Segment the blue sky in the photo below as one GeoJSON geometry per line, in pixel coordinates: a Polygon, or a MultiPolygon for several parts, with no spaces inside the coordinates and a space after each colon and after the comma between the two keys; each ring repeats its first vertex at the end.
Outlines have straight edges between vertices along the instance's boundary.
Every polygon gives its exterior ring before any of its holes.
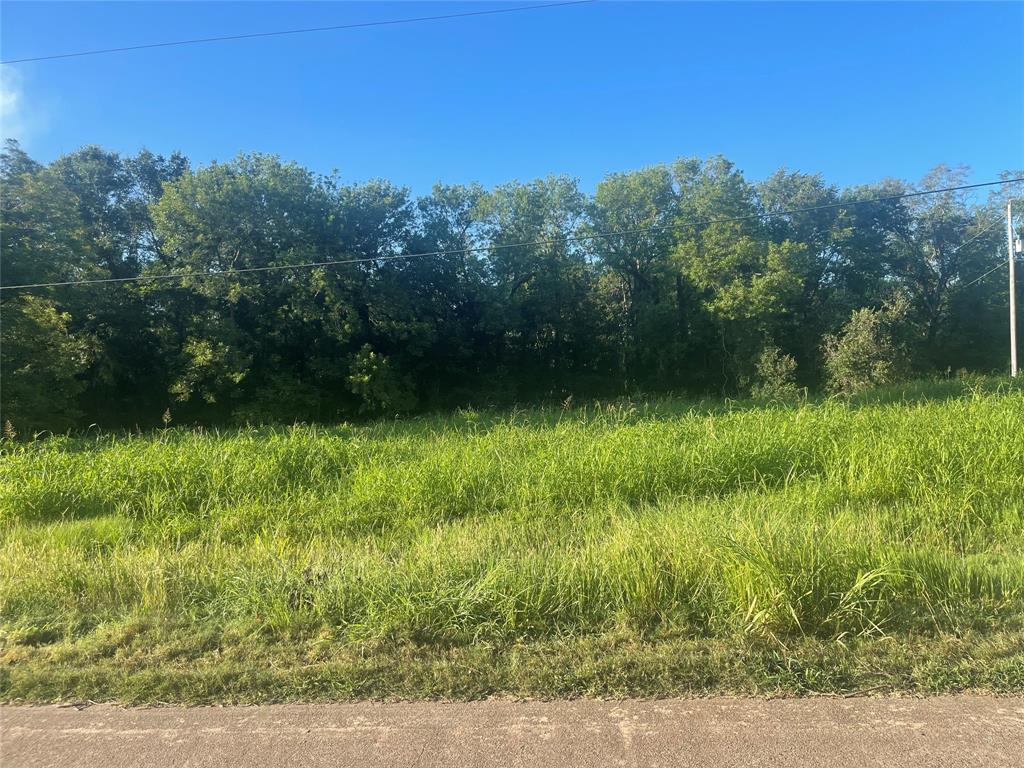
{"type": "MultiPolygon", "coordinates": [[[[916,179],[936,164],[969,164],[975,180],[993,179],[1000,170],[1024,167],[1024,3],[797,3],[600,3],[453,20],[141,51],[2,66],[3,134],[17,136],[32,155],[45,162],[88,142],[125,152],[182,150],[196,163],[229,159],[240,151],[267,151],[352,182],[380,176],[425,193],[435,181],[497,183],[558,173],[576,176],[589,190],[603,175],[689,155],[725,154],[755,180],[782,166],[812,172],[841,185],[872,182],[887,176],[916,179]]],[[[391,19],[501,7],[500,3],[5,3],[0,4],[3,59],[196,37],[391,19]]]]}

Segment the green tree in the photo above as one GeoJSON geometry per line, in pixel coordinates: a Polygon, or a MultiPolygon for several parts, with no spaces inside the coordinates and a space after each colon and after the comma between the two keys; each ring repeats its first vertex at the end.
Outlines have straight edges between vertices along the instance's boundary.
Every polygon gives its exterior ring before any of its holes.
{"type": "Polygon", "coordinates": [[[346,187],[270,156],[252,155],[190,173],[166,185],[164,195],[152,210],[165,257],[159,268],[192,273],[232,272],[218,277],[188,279],[184,290],[155,287],[165,311],[177,374],[171,390],[183,402],[205,403],[207,415],[234,413],[240,418],[282,420],[331,418],[357,407],[363,391],[352,387],[349,373],[365,345],[385,356],[417,330],[409,326],[408,307],[391,300],[389,260],[404,251],[412,227],[412,209],[406,192],[382,181],[346,187]],[[290,271],[288,264],[341,262],[336,266],[290,271]],[[256,412],[249,402],[267,404],[265,412],[256,412]]]}
{"type": "Polygon", "coordinates": [[[605,283],[612,296],[607,304],[620,331],[616,343],[619,348],[619,365],[625,384],[638,383],[649,386],[674,382],[673,374],[685,353],[686,315],[678,301],[679,292],[677,284],[682,278],[672,263],[672,251],[675,240],[676,198],[671,171],[666,166],[655,166],[631,173],[610,175],[600,182],[588,210],[590,225],[584,231],[599,233],[625,233],[593,239],[590,249],[605,269],[610,270],[616,279],[605,283]]]}
{"type": "Polygon", "coordinates": [[[681,223],[675,257],[679,269],[696,289],[704,319],[702,339],[706,375],[716,367],[720,370],[719,386],[726,391],[738,391],[741,381],[753,374],[753,361],[763,344],[776,338],[801,289],[807,266],[807,246],[790,241],[773,242],[759,220],[760,211],[754,189],[732,164],[720,157],[705,161],[683,160],[676,163],[676,176],[679,187],[681,223]]]}
{"type": "Polygon", "coordinates": [[[391,296],[393,302],[407,306],[410,319],[424,326],[419,345],[402,345],[406,353],[404,367],[418,384],[418,395],[426,405],[448,407],[471,401],[483,392],[490,396],[497,388],[493,373],[498,363],[497,352],[503,332],[493,310],[499,295],[488,274],[482,205],[486,194],[480,185],[436,185],[430,195],[416,201],[417,228],[408,246],[412,252],[438,254],[422,258],[397,260],[389,265],[391,296]]]}
{"type": "MultiPolygon", "coordinates": [[[[1001,361],[1003,350],[993,348],[998,335],[979,336],[973,329],[992,325],[992,308],[977,294],[958,295],[960,286],[983,274],[999,251],[1006,234],[998,224],[1003,218],[1003,210],[972,205],[965,190],[912,198],[906,202],[909,213],[905,225],[895,233],[891,247],[894,276],[903,284],[911,301],[912,311],[908,320],[922,328],[921,363],[932,369],[959,367],[958,362],[973,357],[976,365],[985,359],[991,367],[1001,361]],[[976,298],[973,306],[966,302],[976,298]]],[[[950,169],[940,166],[925,176],[918,187],[924,191],[960,185],[967,180],[967,168],[950,169]]]]}
{"type": "MultiPolygon", "coordinates": [[[[151,209],[163,256],[147,272],[217,273],[233,270],[268,270],[203,278],[188,278],[177,284],[154,283],[146,288],[150,301],[159,308],[171,373],[170,392],[178,402],[192,404],[192,412],[205,418],[225,417],[247,399],[274,400],[260,391],[278,380],[274,375],[282,372],[299,381],[315,375],[322,335],[305,320],[312,311],[307,302],[335,276],[320,272],[302,275],[276,269],[291,264],[344,258],[338,250],[326,248],[325,228],[331,225],[332,191],[305,170],[269,156],[252,155],[184,174],[165,185],[162,197],[151,209]]],[[[281,401],[267,418],[311,418],[317,414],[319,402],[281,401]]],[[[326,327],[346,327],[322,305],[314,314],[322,316],[326,327]]],[[[334,372],[343,381],[344,369],[334,372]]]]}
{"type": "Polygon", "coordinates": [[[762,395],[828,382],[844,392],[935,369],[1003,367],[1005,360],[1006,273],[1000,273],[1001,206],[1012,187],[981,205],[959,192],[897,199],[904,192],[956,185],[965,171],[940,168],[914,186],[898,180],[840,190],[814,175],[782,170],[753,185],[725,158],[693,159],[607,176],[589,198],[571,178],[554,177],[496,187],[438,185],[419,200],[384,180],[349,185],[272,156],[253,154],[192,170],[183,156],[121,155],[90,145],[43,166],[10,142],[0,164],[0,275],[5,285],[128,278],[123,282],[47,287],[0,293],[1,406],[22,432],[98,422],[104,426],[154,425],[170,406],[174,422],[332,420],[361,414],[630,391],[738,392],[753,384],[762,395]]]}
{"type": "MultiPolygon", "coordinates": [[[[10,420],[23,435],[42,429],[63,430],[73,426],[81,415],[79,400],[84,388],[82,376],[94,354],[95,339],[73,329],[70,315],[62,306],[67,289],[44,289],[0,292],[0,421],[10,420]]],[[[8,142],[0,159],[0,179],[4,185],[0,203],[0,276],[6,286],[78,279],[94,275],[85,228],[79,215],[76,197],[55,173],[31,161],[15,142],[8,142]]]]}
{"type": "Polygon", "coordinates": [[[70,315],[59,310],[53,301],[41,296],[20,295],[4,301],[0,311],[2,315],[2,354],[0,358],[0,424],[9,421],[24,435],[39,430],[63,431],[77,425],[82,414],[77,402],[85,386],[81,377],[93,354],[89,340],[68,331],[70,315]]]}
{"type": "Polygon", "coordinates": [[[816,386],[821,380],[819,347],[823,334],[836,330],[849,314],[847,309],[837,313],[834,300],[838,271],[842,257],[837,245],[837,229],[841,211],[836,205],[840,194],[835,187],[826,184],[820,176],[781,169],[756,186],[761,209],[768,215],[764,222],[765,231],[772,242],[779,246],[787,242],[801,244],[805,250],[798,270],[799,290],[789,297],[787,313],[779,319],[774,342],[794,356],[802,383],[808,386],[816,386]]]}
{"type": "Polygon", "coordinates": [[[581,246],[564,238],[576,236],[583,221],[585,199],[574,180],[563,177],[554,177],[525,184],[513,183],[498,187],[481,202],[485,234],[491,247],[487,264],[498,295],[488,322],[504,329],[499,348],[499,371],[516,383],[524,396],[564,395],[583,387],[599,362],[591,345],[597,314],[592,289],[594,275],[581,246]]]}
{"type": "MultiPolygon", "coordinates": [[[[147,265],[160,257],[149,206],[161,197],[164,182],[178,177],[188,167],[183,157],[176,154],[167,159],[145,151],[131,159],[95,146],[88,146],[57,159],[48,168],[74,196],[88,249],[83,255],[97,278],[129,278],[138,276],[147,265]]],[[[85,334],[96,340],[98,348],[84,376],[88,379],[83,405],[89,420],[104,423],[152,423],[164,407],[168,373],[161,353],[159,332],[152,324],[152,310],[138,284],[128,282],[97,285],[66,291],[63,298],[73,332],[85,334]]]]}

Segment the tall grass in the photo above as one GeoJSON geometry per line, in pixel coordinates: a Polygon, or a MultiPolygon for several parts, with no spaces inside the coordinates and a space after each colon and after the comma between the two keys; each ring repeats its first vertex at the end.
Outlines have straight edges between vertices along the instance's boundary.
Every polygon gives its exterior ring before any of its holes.
{"type": "Polygon", "coordinates": [[[176,632],[209,638],[203,653],[222,653],[225,640],[346,650],[398,646],[417,649],[492,648],[626,636],[650,643],[688,642],[847,643],[873,638],[950,638],[1019,632],[1024,614],[1024,394],[1018,391],[907,403],[810,403],[795,407],[686,408],[672,402],[497,414],[471,413],[362,426],[269,428],[219,432],[171,430],[138,436],[67,437],[4,446],[0,455],[0,623],[5,663],[35,673],[133,654],[156,670],[176,659],[176,632]]]}

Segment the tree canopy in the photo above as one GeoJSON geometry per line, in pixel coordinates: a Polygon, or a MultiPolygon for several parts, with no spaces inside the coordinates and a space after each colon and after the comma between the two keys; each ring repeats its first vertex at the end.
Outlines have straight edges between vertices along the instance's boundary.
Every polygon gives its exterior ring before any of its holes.
{"type": "Polygon", "coordinates": [[[1007,298],[1003,271],[977,279],[1005,258],[1000,203],[1013,191],[1008,185],[981,202],[959,192],[849,205],[856,201],[953,186],[965,179],[966,169],[938,168],[916,184],[887,179],[873,186],[841,189],[814,175],[784,170],[753,183],[725,158],[689,159],[605,177],[590,195],[572,178],[557,176],[495,187],[438,185],[423,198],[383,180],[350,185],[268,155],[244,154],[229,162],[194,168],[181,154],[124,156],[92,145],[42,165],[10,141],[1,159],[0,272],[4,285],[188,273],[191,277],[2,291],[1,416],[24,434],[32,430],[156,425],[167,412],[176,423],[323,421],[437,408],[666,391],[733,394],[754,386],[760,370],[784,370],[786,382],[822,387],[844,326],[859,329],[896,301],[906,368],[919,374],[954,369],[993,370],[1005,366],[1007,298]],[[325,262],[337,265],[288,269],[289,265],[325,262]]]}

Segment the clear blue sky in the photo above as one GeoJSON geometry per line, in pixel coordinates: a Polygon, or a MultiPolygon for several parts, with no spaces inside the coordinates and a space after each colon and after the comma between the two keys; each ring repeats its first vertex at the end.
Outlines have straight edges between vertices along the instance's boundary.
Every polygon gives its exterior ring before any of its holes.
{"type": "MultiPolygon", "coordinates": [[[[914,180],[938,163],[971,165],[974,180],[993,178],[1000,170],[1024,167],[1024,3],[885,3],[713,4],[599,2],[587,5],[415,24],[199,45],[3,66],[4,133],[17,136],[34,157],[46,161],[89,142],[131,154],[144,147],[163,154],[179,148],[196,163],[229,159],[240,151],[266,151],[354,182],[380,176],[424,193],[435,181],[496,183],[566,172],[591,188],[602,175],[689,155],[725,154],[755,180],[782,166],[818,173],[841,185],[871,182],[890,175],[914,180]]],[[[502,7],[496,3],[4,3],[1,8],[3,59],[177,39],[388,19],[502,7]]]]}

